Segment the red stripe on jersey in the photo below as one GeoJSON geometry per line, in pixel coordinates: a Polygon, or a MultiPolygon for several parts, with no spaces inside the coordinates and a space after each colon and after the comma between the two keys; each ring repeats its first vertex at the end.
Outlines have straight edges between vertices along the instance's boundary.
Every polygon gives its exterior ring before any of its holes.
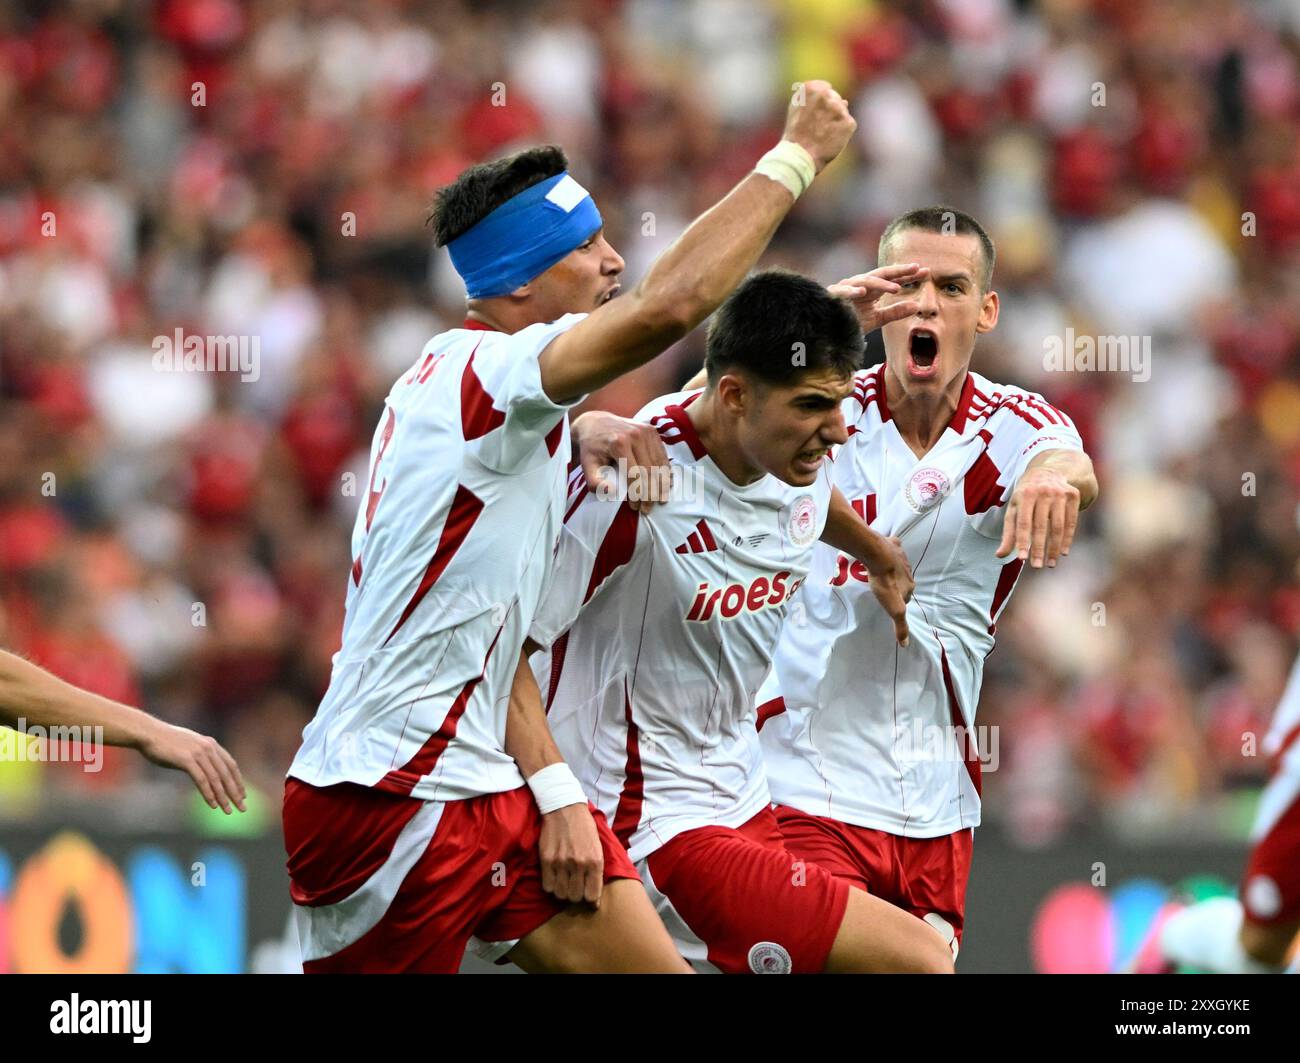
{"type": "Polygon", "coordinates": [[[487,393],[473,368],[473,362],[477,346],[471,354],[462,376],[461,389],[461,415],[464,440],[470,441],[483,437],[504,424],[506,414],[494,408],[492,396],[487,393]]]}
{"type": "Polygon", "coordinates": [[[553,644],[551,652],[551,666],[547,698],[545,705],[545,711],[548,715],[560,683],[562,670],[566,656],[570,633],[566,631],[553,644]]]}
{"type": "Polygon", "coordinates": [[[377,492],[375,488],[375,480],[387,448],[391,441],[395,427],[395,411],[388,406],[384,427],[381,434],[380,442],[370,480],[367,500],[365,530],[369,531],[378,505],[387,485],[387,478],[377,492]]]}
{"type": "Polygon", "coordinates": [[[545,441],[549,455],[553,456],[556,452],[562,436],[565,420],[562,418],[547,435],[545,441]]]}
{"type": "Polygon", "coordinates": [[[707,452],[690,418],[684,411],[697,396],[692,396],[683,403],[666,406],[664,415],[680,433],[680,439],[676,438],[671,439],[660,430],[664,442],[685,442],[695,458],[699,459],[707,456],[707,452]]]}
{"type": "Polygon", "coordinates": [[[980,454],[964,477],[964,495],[966,512],[971,515],[984,512],[1001,504],[1002,489],[998,483],[1001,472],[986,452],[980,454]]]}
{"type": "Polygon", "coordinates": [[[590,580],[583,599],[585,605],[607,578],[620,567],[630,560],[634,551],[637,534],[639,515],[627,502],[623,502],[606,533],[596,555],[590,580]]]}
{"type": "Polygon", "coordinates": [[[446,568],[467,537],[484,507],[484,503],[467,488],[460,484],[449,509],[438,545],[412,598],[405,608],[395,626],[386,639],[384,645],[393,637],[410,616],[446,568]]]}
{"type": "Polygon", "coordinates": [[[991,397],[985,394],[977,388],[973,388],[972,408],[970,414],[970,419],[981,419],[987,417],[997,406],[1001,398],[1001,393],[994,393],[991,397]]]}
{"type": "Polygon", "coordinates": [[[941,646],[941,662],[943,678],[949,702],[951,723],[954,729],[961,727],[964,745],[963,752],[965,766],[977,795],[981,795],[982,765],[970,733],[966,728],[956,695],[945,652],[941,646]]]}
{"type": "Polygon", "coordinates": [[[685,545],[687,546],[690,553],[698,553],[705,552],[702,541],[698,532],[693,532],[689,535],[685,545]]]}
{"type": "Polygon", "coordinates": [[[623,785],[611,827],[617,839],[626,848],[641,819],[644,796],[644,780],[639,753],[639,731],[633,719],[630,701],[625,682],[625,719],[627,727],[626,748],[626,760],[623,785]]]}
{"type": "Polygon", "coordinates": [[[355,585],[359,586],[362,575],[362,562],[361,555],[358,555],[353,564],[351,574],[355,585]]]}
{"type": "Polygon", "coordinates": [[[295,904],[312,907],[335,904],[355,892],[387,862],[399,833],[424,804],[419,800],[406,800],[349,782],[319,788],[292,777],[286,781],[284,811],[289,827],[286,831],[287,865],[291,869],[290,896],[295,904]],[[355,844],[339,845],[312,844],[318,824],[328,823],[332,837],[352,839],[355,844]],[[303,882],[328,884],[315,888],[305,887],[303,882]]]}
{"type": "Polygon", "coordinates": [[[1052,407],[1043,401],[1034,396],[1029,396],[1022,399],[1026,404],[1042,414],[1050,422],[1058,425],[1063,423],[1060,418],[1052,407]]]}
{"type": "Polygon", "coordinates": [[[706,550],[711,551],[717,550],[718,546],[705,519],[701,519],[697,524],[697,528],[699,532],[706,550]]]}
{"type": "Polygon", "coordinates": [[[761,731],[768,719],[785,712],[787,707],[783,697],[777,697],[766,702],[758,707],[757,712],[756,730],[761,731]]]}
{"type": "Polygon", "coordinates": [[[996,635],[996,623],[1000,610],[1011,592],[1023,567],[1024,561],[1017,558],[1003,565],[1000,572],[990,610],[990,625],[988,629],[989,635],[996,635]]]}
{"type": "Polygon", "coordinates": [[[1040,421],[1023,411],[1016,399],[1011,399],[1001,404],[1001,408],[1006,409],[1024,420],[1037,430],[1041,430],[1044,426],[1040,421]]]}
{"type": "Polygon", "coordinates": [[[483,678],[490,658],[504,629],[504,623],[498,629],[486,654],[480,674],[468,682],[451,705],[438,730],[429,737],[413,757],[402,768],[389,771],[374,787],[383,791],[409,795],[420,779],[433,771],[441,754],[455,737],[459,720],[464,714],[476,688],[483,678]]]}
{"type": "Polygon", "coordinates": [[[874,379],[877,389],[875,399],[879,409],[882,422],[890,420],[891,416],[887,401],[884,374],[884,365],[882,364],[874,379]]]}
{"type": "Polygon", "coordinates": [[[461,328],[468,330],[476,330],[490,332],[500,331],[487,324],[467,317],[462,324],[461,328]]]}
{"type": "Polygon", "coordinates": [[[564,516],[563,523],[567,523],[590,492],[584,489],[581,493],[576,494],[564,516]]]}
{"type": "Polygon", "coordinates": [[[960,434],[965,430],[968,419],[972,416],[971,409],[975,389],[973,379],[968,371],[967,372],[959,397],[956,409],[949,423],[948,427],[960,434]]]}
{"type": "Polygon", "coordinates": [[[1300,723],[1296,723],[1285,735],[1277,751],[1270,759],[1270,767],[1273,772],[1279,771],[1283,758],[1291,746],[1300,736],[1300,723]]]}

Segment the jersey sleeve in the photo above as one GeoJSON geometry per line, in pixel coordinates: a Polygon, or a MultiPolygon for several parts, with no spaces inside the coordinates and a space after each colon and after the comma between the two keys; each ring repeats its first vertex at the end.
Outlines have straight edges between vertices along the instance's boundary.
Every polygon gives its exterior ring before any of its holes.
{"type": "Polygon", "coordinates": [[[584,314],[569,314],[553,322],[535,324],[513,334],[487,333],[467,363],[461,379],[461,414],[467,447],[480,462],[495,471],[505,473],[518,472],[534,464],[539,455],[553,453],[562,435],[562,424],[570,409],[587,398],[581,395],[566,403],[557,403],[547,396],[541,384],[539,357],[552,340],[584,319],[584,314]]]}
{"type": "Polygon", "coordinates": [[[1042,453],[1053,450],[1084,450],[1083,442],[1073,422],[1060,410],[1046,402],[1041,395],[1024,391],[1013,406],[1014,418],[1024,430],[1018,435],[1018,449],[1013,457],[1008,454],[1008,488],[1013,487],[1025,471],[1032,460],[1042,453]]]}
{"type": "Polygon", "coordinates": [[[584,606],[606,587],[617,580],[618,573],[633,561],[642,533],[639,515],[627,502],[604,498],[586,489],[580,468],[573,475],[568,509],[553,564],[549,586],[543,595],[528,636],[541,647],[547,648],[575,622],[584,606]]]}
{"type": "Polygon", "coordinates": [[[986,453],[998,473],[989,507],[976,520],[975,525],[982,534],[995,538],[1001,537],[1005,505],[1018,481],[1033,460],[1043,453],[1055,450],[1084,451],[1083,442],[1072,420],[1063,412],[1035,393],[1016,390],[1003,399],[986,453]]]}

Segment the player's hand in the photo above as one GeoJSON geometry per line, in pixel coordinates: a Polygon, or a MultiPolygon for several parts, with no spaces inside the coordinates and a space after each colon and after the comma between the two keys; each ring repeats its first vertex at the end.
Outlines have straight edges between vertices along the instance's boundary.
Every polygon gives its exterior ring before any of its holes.
{"type": "Polygon", "coordinates": [[[232,804],[242,812],[246,811],[245,802],[246,792],[239,768],[232,756],[214,739],[185,728],[155,721],[156,725],[141,740],[138,747],[141,753],[154,764],[187,772],[210,808],[219,807],[229,816],[232,804]]]}
{"type": "Polygon", "coordinates": [[[543,889],[564,902],[573,903],[585,902],[598,909],[603,885],[603,849],[592,812],[586,804],[574,803],[544,815],[539,842],[539,851],[543,889]]]}
{"type": "Polygon", "coordinates": [[[796,88],[788,110],[783,138],[799,144],[806,149],[812,158],[819,173],[840,154],[856,128],[856,122],[849,112],[847,103],[827,81],[812,80],[803,83],[796,88]]]}
{"type": "Polygon", "coordinates": [[[1047,467],[1036,467],[1028,470],[1019,479],[1008,503],[1004,519],[1004,531],[996,557],[1006,557],[1014,550],[1021,561],[1028,559],[1032,568],[1055,567],[1058,559],[1068,553],[1074,537],[1080,510],[1080,493],[1061,472],[1047,467]]]}
{"type": "Polygon", "coordinates": [[[589,488],[603,494],[610,491],[625,470],[627,499],[634,510],[643,511],[670,498],[672,471],[665,448],[657,430],[651,426],[601,411],[590,411],[573,421],[572,432],[578,443],[582,468],[589,488]]]}
{"type": "Polygon", "coordinates": [[[910,641],[907,619],[907,604],[911,599],[915,587],[914,578],[900,540],[896,537],[882,537],[881,553],[878,557],[863,560],[867,567],[870,578],[868,584],[881,608],[892,618],[898,644],[907,647],[910,641]]]}
{"type": "Polygon", "coordinates": [[[929,274],[930,268],[911,263],[882,267],[844,279],[828,288],[830,294],[849,301],[861,324],[864,334],[869,333],[891,322],[911,316],[919,310],[919,302],[914,299],[903,299],[881,307],[879,301],[882,295],[900,293],[902,284],[925,279],[929,274]]]}

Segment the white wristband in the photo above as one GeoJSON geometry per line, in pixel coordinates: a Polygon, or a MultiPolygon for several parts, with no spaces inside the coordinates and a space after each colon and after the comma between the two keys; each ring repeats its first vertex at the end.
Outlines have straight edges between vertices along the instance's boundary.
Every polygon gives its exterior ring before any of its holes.
{"type": "Polygon", "coordinates": [[[755,171],[785,186],[797,200],[813,181],[816,175],[816,166],[812,157],[803,146],[788,140],[780,140],[776,146],[763,155],[755,166],[755,171]]]}
{"type": "Polygon", "coordinates": [[[563,807],[574,804],[587,804],[587,799],[579,783],[566,763],[560,762],[548,766],[538,771],[526,780],[534,796],[537,806],[543,815],[563,807]]]}

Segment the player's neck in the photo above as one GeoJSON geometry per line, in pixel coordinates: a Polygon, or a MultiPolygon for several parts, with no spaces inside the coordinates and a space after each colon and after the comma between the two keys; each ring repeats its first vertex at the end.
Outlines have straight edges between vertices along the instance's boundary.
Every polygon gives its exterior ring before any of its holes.
{"type": "Polygon", "coordinates": [[[473,321],[497,331],[508,334],[512,334],[538,322],[535,312],[528,306],[514,304],[506,299],[487,299],[470,301],[466,314],[466,320],[473,321]]]}
{"type": "Polygon", "coordinates": [[[690,418],[709,457],[724,475],[737,486],[746,486],[759,480],[765,475],[765,471],[750,464],[739,445],[732,420],[722,414],[714,401],[716,397],[712,392],[707,390],[685,410],[686,416],[690,418]]]}
{"type": "Polygon", "coordinates": [[[940,393],[915,392],[908,394],[899,380],[888,369],[884,372],[886,396],[890,414],[900,435],[918,458],[929,452],[942,436],[957,411],[968,370],[960,374],[940,393]]]}

